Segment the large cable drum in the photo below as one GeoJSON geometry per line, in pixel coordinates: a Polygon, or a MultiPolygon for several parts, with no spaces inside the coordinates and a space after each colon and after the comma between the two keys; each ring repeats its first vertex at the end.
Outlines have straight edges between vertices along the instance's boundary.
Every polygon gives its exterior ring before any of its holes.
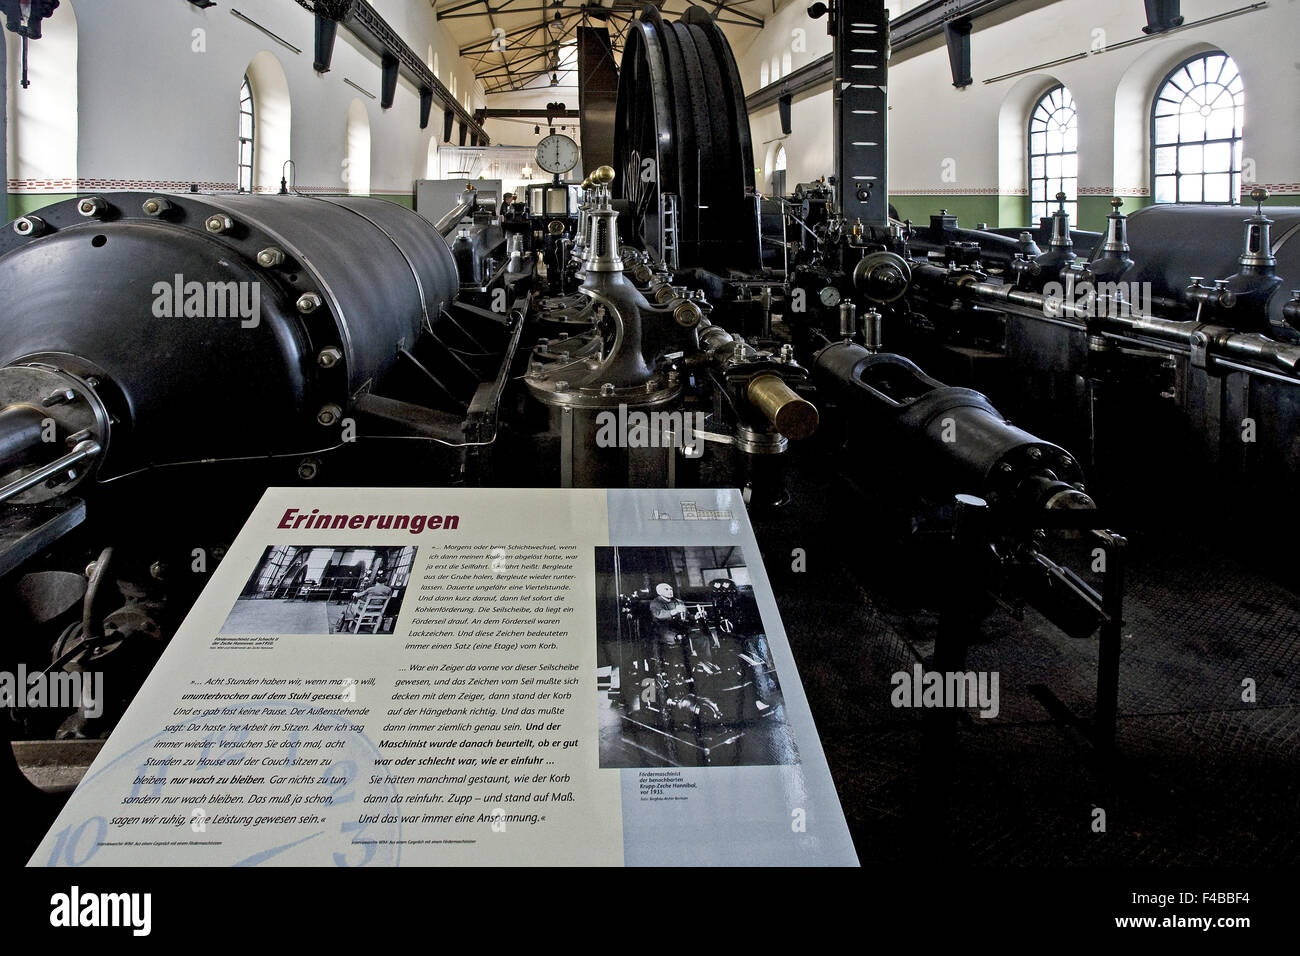
{"type": "Polygon", "coordinates": [[[614,143],[615,169],[614,195],[627,203],[634,240],[659,257],[683,267],[753,270],[760,266],[759,237],[749,120],[738,71],[728,41],[703,7],[693,6],[676,22],[667,24],[652,6],[629,28],[622,55],[614,143]]]}
{"type": "Polygon", "coordinates": [[[107,448],[100,476],[168,463],[299,452],[337,443],[338,425],[358,394],[376,386],[458,291],[457,274],[446,242],[424,218],[389,201],[365,198],[120,193],[54,204],[18,221],[0,236],[0,385],[7,401],[47,402],[41,393],[23,397],[23,388],[47,388],[51,368],[72,375],[73,400],[104,408],[113,436],[95,435],[107,448]]]}

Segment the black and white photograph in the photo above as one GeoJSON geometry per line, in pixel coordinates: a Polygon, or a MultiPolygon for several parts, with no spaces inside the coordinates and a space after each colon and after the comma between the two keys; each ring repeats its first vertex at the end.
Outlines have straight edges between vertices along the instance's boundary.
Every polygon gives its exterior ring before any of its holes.
{"type": "Polygon", "coordinates": [[[785,717],[783,697],[740,547],[614,547],[597,549],[597,648],[601,767],[738,766],[797,763],[797,748],[785,717]]]}
{"type": "Polygon", "coordinates": [[[371,546],[301,546],[268,546],[222,626],[222,634],[347,635],[385,635],[393,633],[409,583],[416,547],[371,546]]]}

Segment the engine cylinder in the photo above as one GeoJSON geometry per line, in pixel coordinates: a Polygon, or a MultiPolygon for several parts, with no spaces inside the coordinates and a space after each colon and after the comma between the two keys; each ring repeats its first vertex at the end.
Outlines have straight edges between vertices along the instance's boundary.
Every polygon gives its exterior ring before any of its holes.
{"type": "MultiPolygon", "coordinates": [[[[1243,224],[1253,213],[1252,207],[1160,204],[1140,209],[1128,216],[1127,231],[1134,266],[1122,276],[1125,282],[1151,282],[1152,296],[1179,300],[1193,275],[1218,280],[1232,277],[1239,271],[1243,245],[1243,224]]],[[[1295,234],[1300,231],[1300,206],[1267,206],[1263,210],[1272,221],[1272,244],[1277,274],[1288,278],[1300,276],[1300,241],[1295,234]]],[[[1285,326],[1283,309],[1288,297],[1287,293],[1273,291],[1267,305],[1268,322],[1275,327],[1285,326]]]]}
{"type": "Polygon", "coordinates": [[[21,236],[8,229],[0,238],[0,299],[8,319],[0,330],[0,367],[40,364],[81,375],[111,408],[115,438],[102,467],[117,474],[161,463],[298,452],[335,442],[327,428],[341,416],[322,414],[324,409],[350,410],[353,397],[379,383],[423,327],[433,325],[458,290],[456,269],[446,242],[424,218],[390,201],[362,198],[228,195],[216,196],[121,193],[108,196],[98,218],[87,220],[73,199],[39,210],[46,227],[40,236],[21,236]]]}

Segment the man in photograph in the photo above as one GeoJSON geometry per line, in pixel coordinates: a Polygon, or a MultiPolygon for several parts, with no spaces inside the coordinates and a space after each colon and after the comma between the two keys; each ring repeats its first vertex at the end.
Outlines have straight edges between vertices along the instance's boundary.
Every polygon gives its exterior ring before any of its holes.
{"type": "MultiPolygon", "coordinates": [[[[656,586],[656,597],[649,602],[649,609],[661,647],[673,647],[678,645],[688,634],[693,626],[697,626],[708,617],[703,610],[697,613],[693,623],[690,618],[687,607],[676,595],[672,586],[664,582],[656,586]]],[[[705,658],[711,658],[711,647],[706,647],[705,658]]],[[[698,654],[699,650],[692,646],[692,655],[698,654]]]]}
{"type": "Polygon", "coordinates": [[[339,630],[346,631],[350,629],[358,618],[370,598],[376,597],[391,598],[395,591],[384,582],[385,575],[380,573],[373,584],[363,590],[356,592],[340,619],[339,630]]]}

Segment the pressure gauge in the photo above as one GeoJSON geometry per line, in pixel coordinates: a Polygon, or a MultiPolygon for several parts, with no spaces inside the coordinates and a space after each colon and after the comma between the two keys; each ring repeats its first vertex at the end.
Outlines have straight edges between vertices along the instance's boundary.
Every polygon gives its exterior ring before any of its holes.
{"type": "Polygon", "coordinates": [[[536,162],[542,169],[554,174],[562,174],[574,168],[579,160],[579,147],[573,139],[563,134],[551,134],[542,139],[536,149],[536,162]]]}
{"type": "Polygon", "coordinates": [[[835,286],[826,286],[821,289],[819,293],[819,298],[823,305],[828,308],[832,308],[839,305],[842,297],[840,292],[835,286]]]}

